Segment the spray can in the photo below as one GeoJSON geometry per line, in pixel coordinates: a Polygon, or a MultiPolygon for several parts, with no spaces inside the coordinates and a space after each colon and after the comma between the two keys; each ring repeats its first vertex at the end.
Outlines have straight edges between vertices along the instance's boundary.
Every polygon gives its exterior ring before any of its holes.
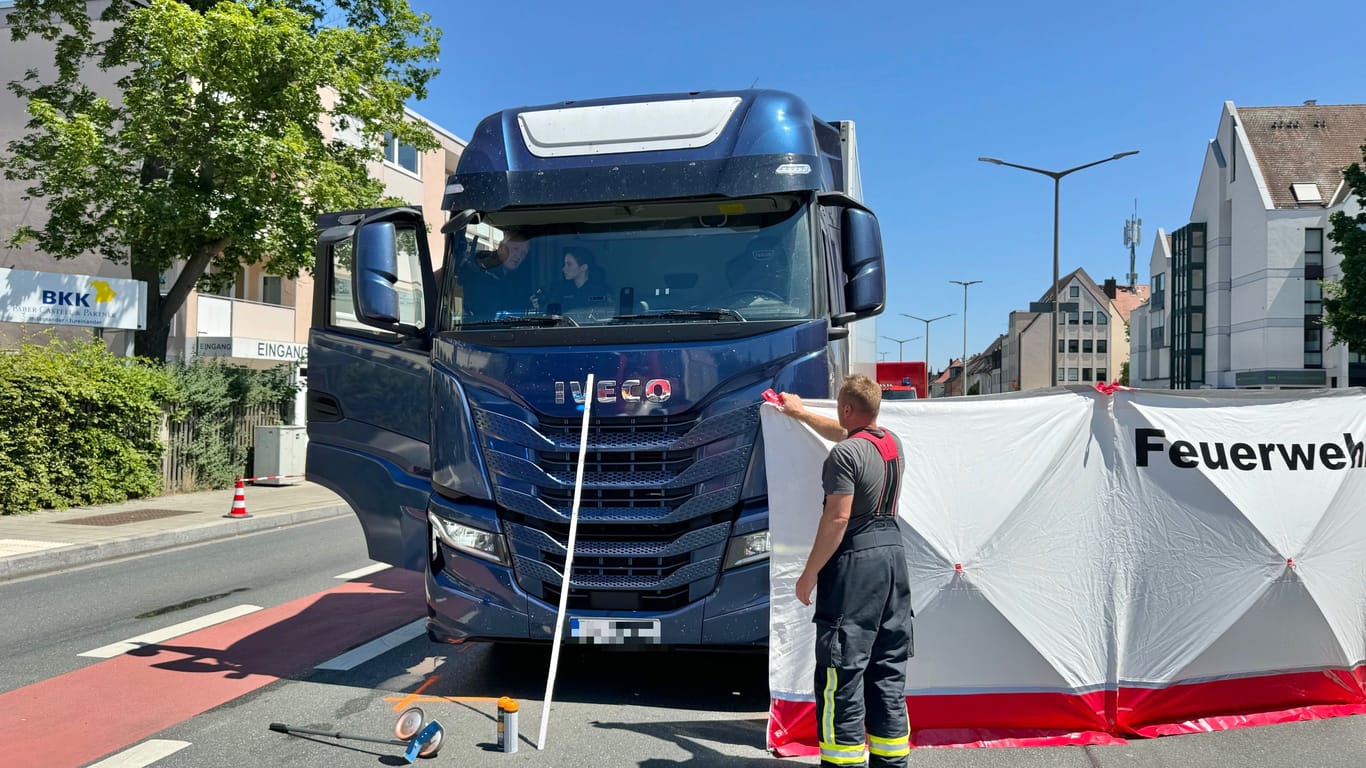
{"type": "Polygon", "coordinates": [[[517,752],[518,734],[518,704],[514,699],[505,696],[500,698],[497,703],[497,744],[498,750],[507,753],[517,752]]]}

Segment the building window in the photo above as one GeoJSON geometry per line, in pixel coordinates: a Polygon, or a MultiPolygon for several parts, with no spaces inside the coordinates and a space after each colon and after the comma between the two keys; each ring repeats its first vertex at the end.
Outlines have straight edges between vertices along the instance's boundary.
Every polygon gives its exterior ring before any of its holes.
{"type": "Polygon", "coordinates": [[[1057,314],[1057,321],[1058,325],[1064,325],[1066,322],[1067,314],[1069,313],[1059,311],[1057,314]]]}
{"type": "Polygon", "coordinates": [[[246,272],[244,268],[239,268],[233,281],[223,285],[217,290],[216,295],[227,298],[231,298],[243,300],[247,298],[246,292],[247,288],[246,272]]]}
{"type": "Polygon", "coordinates": [[[332,117],[333,135],[333,140],[354,148],[363,148],[366,144],[361,129],[360,121],[350,116],[336,115],[332,117]]]}
{"type": "Polygon", "coordinates": [[[1104,312],[1096,312],[1096,325],[1108,325],[1108,313],[1104,312]]]}
{"type": "Polygon", "coordinates": [[[1349,351],[1347,354],[1347,362],[1350,364],[1359,364],[1366,363],[1366,356],[1362,353],[1349,351]]]}
{"type": "Polygon", "coordinates": [[[418,152],[414,146],[399,141],[390,133],[385,133],[385,162],[406,170],[415,175],[420,175],[420,169],[418,152]]]}
{"type": "Polygon", "coordinates": [[[1204,382],[1204,338],[1206,235],[1206,224],[1192,223],[1172,233],[1172,246],[1173,260],[1171,294],[1171,366],[1169,381],[1172,389],[1187,389],[1204,382]]]}
{"type": "Polygon", "coordinates": [[[1306,368],[1322,368],[1322,328],[1317,326],[1304,328],[1304,364],[1306,368]]]}
{"type": "Polygon", "coordinates": [[[1108,340],[1104,339],[1098,339],[1096,342],[1096,353],[1104,354],[1108,352],[1108,340]]]}
{"type": "Polygon", "coordinates": [[[1323,315],[1322,292],[1322,283],[1318,280],[1314,280],[1306,279],[1304,283],[1305,289],[1305,295],[1304,314],[1307,316],[1317,317],[1323,315]]]}
{"type": "Polygon", "coordinates": [[[1067,380],[1072,382],[1079,381],[1079,372],[1078,368],[1067,368],[1067,380]]]}
{"type": "Polygon", "coordinates": [[[1061,382],[1065,380],[1065,368],[1057,368],[1057,381],[1061,382]]]}
{"type": "Polygon", "coordinates": [[[1066,341],[1060,338],[1057,342],[1057,350],[1060,354],[1066,352],[1066,341]]]}
{"type": "Polygon", "coordinates": [[[1314,266],[1323,267],[1323,229],[1305,228],[1305,267],[1314,266]]]}
{"type": "Polygon", "coordinates": [[[1083,381],[1089,382],[1092,381],[1091,375],[1092,373],[1092,369],[1088,367],[1083,367],[1081,376],[1083,381]]]}
{"type": "Polygon", "coordinates": [[[1108,380],[1107,375],[1107,369],[1103,368],[1096,368],[1096,381],[1101,382],[1105,382],[1108,380]]]}
{"type": "Polygon", "coordinates": [[[1079,312],[1067,312],[1067,325],[1078,325],[1079,319],[1079,312]]]}
{"type": "Polygon", "coordinates": [[[1069,296],[1072,298],[1080,298],[1080,287],[1076,285],[1072,285],[1069,290],[1069,296]]]}
{"type": "Polygon", "coordinates": [[[276,305],[282,305],[282,278],[278,276],[268,275],[263,275],[262,282],[261,302],[276,305]]]}
{"type": "Polygon", "coordinates": [[[1079,341],[1076,339],[1069,339],[1067,343],[1068,343],[1068,353],[1077,353],[1079,350],[1079,341]]]}
{"type": "Polygon", "coordinates": [[[1081,351],[1084,353],[1093,353],[1093,340],[1089,339],[1082,340],[1082,347],[1081,351]]]}
{"type": "Polygon", "coordinates": [[[1082,325],[1093,325],[1095,313],[1091,311],[1087,311],[1082,313],[1082,325]]]}
{"type": "Polygon", "coordinates": [[[1166,273],[1159,273],[1152,276],[1152,288],[1149,306],[1151,310],[1159,310],[1165,308],[1166,273]]]}

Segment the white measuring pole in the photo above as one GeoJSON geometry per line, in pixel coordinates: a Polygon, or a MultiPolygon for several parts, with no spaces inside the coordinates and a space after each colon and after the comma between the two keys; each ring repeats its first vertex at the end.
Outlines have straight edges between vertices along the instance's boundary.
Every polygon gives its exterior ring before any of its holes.
{"type": "Polygon", "coordinates": [[[548,678],[540,722],[537,749],[543,750],[545,743],[556,675],[569,593],[584,472],[591,405],[594,391],[594,376],[590,372],[585,383],[584,396],[584,408],[581,431],[581,436],[567,547],[548,678]]]}

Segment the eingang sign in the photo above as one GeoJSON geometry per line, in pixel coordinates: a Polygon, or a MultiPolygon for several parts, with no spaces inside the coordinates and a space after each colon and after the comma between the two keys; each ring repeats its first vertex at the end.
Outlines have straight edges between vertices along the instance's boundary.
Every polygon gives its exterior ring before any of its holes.
{"type": "Polygon", "coordinates": [[[236,358],[304,362],[307,357],[307,343],[275,341],[238,337],[200,337],[195,340],[195,355],[205,357],[231,357],[236,358]]]}
{"type": "Polygon", "coordinates": [[[0,268],[0,322],[33,323],[141,330],[146,328],[146,304],[145,283],[134,280],[0,268]]]}

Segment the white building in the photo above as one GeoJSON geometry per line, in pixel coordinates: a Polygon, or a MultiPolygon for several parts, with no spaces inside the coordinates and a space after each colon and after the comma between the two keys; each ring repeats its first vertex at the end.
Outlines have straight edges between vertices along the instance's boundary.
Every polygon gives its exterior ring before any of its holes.
{"type": "Polygon", "coordinates": [[[1150,265],[1153,300],[1136,315],[1131,381],[1146,387],[1197,388],[1340,387],[1366,384],[1366,373],[1361,354],[1333,344],[1331,333],[1322,326],[1322,281],[1341,279],[1341,258],[1327,238],[1330,215],[1337,210],[1352,215],[1361,210],[1341,174],[1346,165],[1363,160],[1361,146],[1366,143],[1366,105],[1318,105],[1310,101],[1301,106],[1241,108],[1225,102],[1214,138],[1209,142],[1188,224],[1167,235],[1159,230],[1150,265]]]}

